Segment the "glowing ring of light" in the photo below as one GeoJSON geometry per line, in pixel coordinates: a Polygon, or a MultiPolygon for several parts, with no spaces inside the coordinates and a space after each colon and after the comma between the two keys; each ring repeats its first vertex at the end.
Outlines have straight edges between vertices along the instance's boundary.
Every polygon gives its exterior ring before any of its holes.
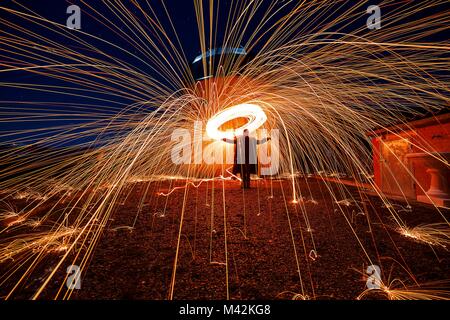
{"type": "Polygon", "coordinates": [[[264,124],[267,119],[267,117],[262,108],[254,104],[240,104],[226,109],[214,115],[208,122],[206,126],[206,131],[208,136],[216,140],[221,140],[225,138],[231,139],[235,136],[242,136],[244,131],[246,129],[251,133],[255,131],[264,124]],[[247,118],[249,122],[233,131],[223,131],[219,129],[223,124],[237,118],[247,118]]]}

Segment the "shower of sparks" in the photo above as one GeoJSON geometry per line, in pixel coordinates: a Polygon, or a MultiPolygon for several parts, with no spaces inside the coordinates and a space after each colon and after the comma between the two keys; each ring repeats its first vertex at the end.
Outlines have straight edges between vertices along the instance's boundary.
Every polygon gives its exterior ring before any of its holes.
{"type": "Polygon", "coordinates": [[[236,136],[242,136],[245,129],[247,129],[250,134],[254,132],[264,124],[267,119],[267,117],[264,112],[259,106],[251,104],[241,104],[226,109],[216,114],[207,121],[206,131],[209,137],[217,140],[221,140],[225,138],[232,139],[236,136]],[[229,121],[238,118],[247,118],[248,122],[243,126],[228,132],[219,130],[219,127],[229,121]]]}
{"type": "Polygon", "coordinates": [[[400,234],[407,237],[426,243],[430,245],[439,246],[446,248],[450,245],[450,230],[447,224],[443,223],[437,223],[435,224],[424,224],[411,228],[404,227],[399,229],[400,234]]]}
{"type": "MultiPolygon", "coordinates": [[[[184,194],[177,244],[168,298],[172,300],[176,287],[177,265],[187,200],[194,196],[188,190],[209,182],[224,192],[219,199],[207,199],[207,206],[214,201],[225,202],[227,194],[224,182],[235,177],[226,166],[201,164],[176,165],[171,162],[172,142],[170,138],[174,129],[182,128],[192,131],[195,121],[201,121],[212,138],[222,138],[218,129],[228,118],[219,118],[237,106],[255,106],[255,128],[279,129],[280,175],[269,180],[270,186],[283,179],[289,181],[289,188],[282,190],[283,200],[278,204],[286,211],[301,292],[286,291],[294,300],[315,298],[312,282],[303,271],[308,267],[300,263],[295,227],[287,210],[299,212],[306,222],[305,230],[313,249],[307,252],[309,264],[320,259],[321,246],[317,245],[308,219],[321,199],[314,199],[309,189],[300,188],[300,179],[308,185],[308,177],[329,175],[338,180],[344,175],[372,186],[402,234],[432,245],[448,246],[450,226],[441,208],[434,208],[441,224],[406,229],[399,211],[372,181],[372,153],[366,148],[367,134],[394,124],[406,123],[405,112],[419,115],[449,107],[449,80],[442,70],[448,69],[450,45],[446,42],[432,43],[421,41],[424,37],[447,29],[450,21],[448,11],[437,11],[418,20],[409,18],[413,15],[447,3],[443,0],[408,2],[398,6],[394,0],[384,1],[384,6],[393,8],[389,16],[384,17],[382,29],[369,34],[364,24],[348,33],[347,28],[366,11],[363,2],[356,1],[344,14],[330,14],[342,6],[340,1],[301,1],[288,13],[274,21],[289,1],[272,1],[261,16],[262,0],[237,2],[229,9],[223,44],[215,43],[219,4],[211,0],[208,10],[200,0],[194,0],[201,51],[220,46],[258,49],[256,56],[244,66],[224,56],[217,76],[196,83],[189,66],[190,57],[186,57],[175,29],[162,23],[163,19],[171,22],[169,11],[164,4],[165,16],[159,16],[149,4],[144,5],[134,1],[127,5],[112,0],[106,1],[98,8],[86,1],[81,1],[83,10],[129,46],[123,47],[81,30],[75,31],[39,15],[20,4],[21,10],[0,6],[5,18],[0,19],[0,74],[7,75],[19,71],[50,78],[56,82],[36,84],[15,80],[0,83],[1,90],[13,88],[60,96],[81,98],[85,102],[25,101],[0,101],[0,123],[48,123],[47,128],[1,131],[1,138],[15,145],[14,149],[0,152],[0,198],[6,209],[0,213],[0,263],[14,262],[0,272],[0,287],[17,278],[7,297],[11,299],[48,255],[58,259],[32,298],[39,298],[59,269],[75,263],[84,272],[93,253],[116,208],[126,201],[131,184],[145,181],[157,187],[152,197],[166,199],[180,189],[184,194]],[[43,36],[16,21],[26,22],[55,36],[43,36]],[[19,209],[10,204],[12,200],[26,201],[26,207],[19,209]],[[107,47],[122,52],[119,58],[99,47],[107,47]],[[123,25],[109,23],[108,15],[118,18],[123,25]],[[249,21],[256,23],[256,28],[249,30],[249,21]]],[[[354,230],[354,220],[360,217],[370,223],[362,198],[349,198],[346,186],[340,183],[334,188],[325,180],[326,190],[322,191],[332,198],[337,213],[347,222],[368,260],[372,260],[354,230]],[[350,217],[345,211],[349,208],[354,210],[350,217]]],[[[447,293],[441,290],[431,291],[385,286],[383,290],[393,299],[439,298],[447,293]]],[[[231,262],[227,247],[227,208],[223,205],[222,217],[225,227],[225,267],[226,298],[230,297],[228,268],[231,262]]],[[[69,299],[73,292],[62,283],[55,298],[69,299]]],[[[248,117],[244,109],[232,117],[248,117]]],[[[114,228],[134,231],[134,225],[114,228]]],[[[213,57],[202,57],[205,67],[213,57]]],[[[165,218],[165,209],[154,214],[165,218]]],[[[401,138],[401,132],[391,132],[401,138]]]]}

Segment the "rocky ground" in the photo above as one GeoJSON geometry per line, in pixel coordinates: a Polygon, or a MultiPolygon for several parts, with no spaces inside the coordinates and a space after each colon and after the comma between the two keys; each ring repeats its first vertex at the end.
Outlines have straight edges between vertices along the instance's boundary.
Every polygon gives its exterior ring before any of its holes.
{"type": "MultiPolygon", "coordinates": [[[[173,299],[225,299],[229,293],[229,299],[286,299],[306,297],[313,299],[354,299],[366,289],[366,266],[373,264],[380,265],[383,282],[389,283],[396,279],[402,280],[406,285],[427,284],[450,279],[450,255],[446,248],[429,245],[401,235],[391,212],[394,208],[398,218],[410,227],[423,223],[444,222],[443,218],[432,205],[412,203],[410,209],[405,202],[392,202],[393,208],[385,205],[379,198],[360,193],[358,189],[312,179],[299,179],[297,185],[303,196],[294,204],[290,182],[286,180],[264,180],[252,181],[253,189],[243,191],[237,181],[219,181],[204,183],[196,188],[178,189],[166,197],[156,193],[169,191],[175,186],[181,186],[184,182],[135,183],[122,198],[92,254],[87,268],[82,275],[82,286],[72,294],[71,299],[166,299],[169,295],[178,239],[179,249],[173,299]],[[183,222],[179,239],[180,221],[183,213],[183,222]]],[[[44,298],[53,298],[64,278],[66,266],[63,265],[40,296],[44,298]]],[[[37,277],[16,289],[15,298],[29,298],[45,279],[37,277]]],[[[49,272],[63,253],[43,257],[41,265],[34,273],[49,272]]],[[[17,278],[1,278],[0,295],[5,297],[17,278]]],[[[14,265],[13,260],[3,263],[4,271],[14,265]]],[[[366,298],[387,298],[382,295],[370,294],[366,298]]],[[[448,219],[450,210],[441,210],[441,214],[448,219]]],[[[437,287],[448,291],[442,281],[437,287]]]]}

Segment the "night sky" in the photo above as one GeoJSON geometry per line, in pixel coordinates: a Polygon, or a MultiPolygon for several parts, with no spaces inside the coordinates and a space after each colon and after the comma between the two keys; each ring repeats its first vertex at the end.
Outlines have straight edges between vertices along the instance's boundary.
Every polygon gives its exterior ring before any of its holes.
{"type": "MultiPolygon", "coordinates": [[[[64,102],[66,106],[58,106],[60,111],[65,108],[70,108],[70,103],[90,103],[84,98],[14,88],[4,83],[27,83],[51,85],[68,85],[61,81],[27,72],[14,72],[0,72],[0,105],[3,112],[8,108],[14,107],[16,112],[20,112],[20,105],[16,104],[12,105],[7,101],[54,102],[64,102]]],[[[119,38],[106,27],[97,21],[97,17],[91,16],[93,10],[85,10],[85,5],[79,1],[47,0],[28,0],[20,2],[23,6],[48,19],[58,23],[65,24],[68,16],[65,9],[71,4],[78,4],[81,9],[81,27],[82,31],[109,41],[138,55],[140,53],[128,43],[119,38]]],[[[201,51],[193,1],[171,0],[165,2],[187,59],[190,63],[201,51]]],[[[34,24],[0,9],[0,33],[3,37],[9,32],[15,35],[26,37],[27,35],[11,27],[10,23],[17,24],[42,36],[63,44],[68,47],[95,57],[95,53],[87,52],[65,37],[58,36],[53,30],[38,27],[34,24]]],[[[119,50],[100,41],[91,40],[91,43],[107,54],[125,61],[135,66],[145,73],[153,76],[163,82],[165,81],[145,65],[119,50]]],[[[0,122],[0,136],[7,131],[20,130],[34,128],[44,128],[51,125],[67,124],[71,123],[75,124],[74,120],[48,123],[44,120],[39,122],[0,122]]],[[[220,1],[218,28],[215,41],[219,44],[223,41],[226,22],[230,5],[234,1],[220,1]]],[[[88,1],[87,3],[95,8],[103,15],[111,25],[122,26],[121,22],[99,1],[88,1]]],[[[172,39],[174,34],[170,32],[170,25],[160,1],[149,1],[172,39]]],[[[361,16],[345,29],[348,33],[364,24],[368,16],[365,11],[361,10],[361,16]]],[[[0,69],[9,62],[16,58],[0,46],[0,69]]],[[[267,1],[256,14],[248,29],[252,31],[252,24],[257,24],[271,1],[267,1]]],[[[13,1],[2,1],[0,5],[20,11],[26,10],[13,1]]],[[[348,9],[354,2],[350,1],[343,5],[341,1],[335,1],[339,7],[333,14],[337,14],[348,9]]],[[[294,1],[274,17],[274,21],[285,15],[297,3],[294,1]]],[[[134,101],[114,96],[109,98],[124,106],[134,101]]],[[[385,8],[381,5],[384,16],[388,16],[390,11],[399,8],[385,8]]],[[[363,9],[370,4],[379,4],[380,1],[367,1],[367,5],[360,7],[363,9]]],[[[398,1],[400,7],[406,5],[411,1],[398,1]]],[[[121,2],[129,8],[134,7],[126,1],[121,2]]],[[[8,143],[8,138],[0,137],[2,143],[8,143]]],[[[427,40],[436,41],[441,40],[436,36],[427,40]]],[[[258,46],[265,41],[261,41],[253,51],[258,51],[258,46]]],[[[146,8],[146,1],[141,1],[142,6],[146,8]]],[[[208,1],[204,1],[205,9],[207,13],[207,5],[208,1]]],[[[104,98],[102,94],[93,96],[104,98]]],[[[139,13],[135,9],[135,14],[139,17],[139,13]]],[[[39,104],[29,103],[35,107],[39,104]]],[[[205,25],[209,25],[206,17],[205,25]]],[[[286,2],[280,0],[280,4],[286,2]]],[[[246,34],[244,39],[250,35],[246,34]]],[[[329,15],[329,19],[334,17],[329,15]]]]}

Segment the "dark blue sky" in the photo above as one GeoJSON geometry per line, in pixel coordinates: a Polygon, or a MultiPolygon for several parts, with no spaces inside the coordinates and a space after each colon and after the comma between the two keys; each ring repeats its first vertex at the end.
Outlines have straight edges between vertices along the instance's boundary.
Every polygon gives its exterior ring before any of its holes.
{"type": "MultiPolygon", "coordinates": [[[[87,37],[81,37],[88,41],[107,55],[99,55],[83,48],[70,38],[59,35],[55,32],[51,25],[46,24],[49,28],[41,27],[16,15],[0,10],[1,26],[2,34],[9,33],[20,37],[29,38],[28,32],[21,32],[10,24],[16,24],[45,38],[92,57],[108,61],[108,55],[123,60],[137,68],[142,72],[158,79],[170,88],[171,83],[156,73],[146,64],[121,50],[105,43],[110,42],[136,55],[144,60],[146,59],[138,50],[125,40],[117,36],[109,27],[117,26],[126,32],[130,32],[127,28],[102,1],[88,0],[87,4],[95,9],[97,13],[80,1],[50,0],[37,0],[14,1],[9,0],[0,2],[3,7],[27,13],[27,9],[51,21],[65,25],[68,15],[66,11],[67,7],[72,4],[80,5],[81,11],[81,30],[88,34],[101,38],[104,42],[87,37]],[[96,20],[101,20],[105,25],[96,20]]],[[[40,108],[40,102],[55,102],[59,105],[49,108],[61,113],[70,111],[70,104],[98,104],[98,99],[113,100],[118,108],[134,102],[129,99],[115,95],[88,93],[95,99],[60,94],[15,88],[11,86],[1,86],[0,91],[0,107],[7,108],[15,107],[13,111],[27,115],[26,107],[40,108]],[[29,101],[29,104],[12,104],[7,101],[29,101]]],[[[195,9],[192,1],[169,0],[164,2],[181,43],[178,49],[182,48],[188,61],[192,61],[194,57],[201,53],[195,9]]],[[[0,83],[30,83],[38,85],[69,86],[75,89],[74,94],[80,93],[83,87],[51,78],[24,71],[0,73],[0,83]]],[[[15,131],[44,128],[51,126],[77,124],[83,121],[71,119],[51,121],[44,119],[40,121],[26,122],[22,121],[0,122],[0,135],[6,131],[15,131]]],[[[172,30],[169,20],[160,0],[150,1],[154,13],[150,11],[145,1],[139,1],[142,6],[151,17],[157,16],[171,40],[175,41],[175,35],[172,30]]],[[[231,1],[220,1],[216,38],[218,44],[222,43],[231,1]]],[[[24,58],[0,49],[1,57],[0,61],[17,65],[14,59],[24,60],[24,58]]],[[[121,1],[138,17],[141,22],[145,23],[145,19],[139,11],[128,1],[121,1]]],[[[54,58],[58,61],[70,63],[74,63],[49,53],[45,56],[54,58]]],[[[257,14],[257,18],[251,21],[249,30],[260,21],[257,14]]],[[[275,19],[289,12],[289,6],[274,18],[275,19]]],[[[0,141],[6,143],[11,139],[7,137],[0,137],[0,141]]],[[[261,6],[261,15],[267,7],[269,0],[266,5],[261,6]]],[[[204,1],[206,13],[208,16],[207,5],[208,1],[204,1]]],[[[173,86],[173,91],[180,88],[173,86]]],[[[44,41],[37,40],[44,45],[44,41]]],[[[49,106],[44,104],[48,111],[49,106]]],[[[152,31],[146,30],[150,35],[152,31]]]]}
{"type": "MultiPolygon", "coordinates": [[[[92,16],[93,11],[80,1],[50,0],[21,0],[20,4],[49,20],[62,24],[66,23],[67,16],[66,9],[70,4],[78,4],[82,10],[81,21],[82,31],[113,43],[143,58],[138,50],[109,30],[108,25],[118,26],[124,31],[128,32],[119,19],[99,1],[90,0],[86,2],[95,8],[101,16],[92,16]],[[95,18],[105,19],[106,26],[98,22],[95,18]]],[[[187,58],[191,62],[195,56],[201,53],[195,11],[192,0],[166,0],[165,3],[187,58]]],[[[20,89],[2,85],[0,89],[0,117],[4,118],[6,109],[12,106],[6,101],[30,101],[32,106],[39,108],[39,104],[32,102],[44,102],[51,101],[61,103],[55,110],[70,110],[70,104],[92,104],[99,103],[95,99],[91,101],[85,98],[20,89]]],[[[16,24],[41,36],[93,57],[97,57],[107,60],[107,56],[99,56],[73,42],[69,38],[60,36],[50,29],[39,27],[32,23],[0,9],[0,35],[4,36],[9,32],[20,37],[28,37],[27,32],[21,32],[12,27],[11,23],[16,24]]],[[[63,81],[25,72],[0,72],[0,83],[30,83],[38,85],[69,85],[63,81]]],[[[91,43],[108,55],[118,58],[131,64],[143,72],[156,78],[163,82],[167,80],[159,76],[144,63],[117,49],[100,41],[89,39],[91,43]]],[[[59,121],[43,121],[25,122],[17,121],[9,123],[0,122],[0,142],[8,142],[8,138],[1,137],[3,132],[35,128],[44,128],[48,126],[76,123],[81,120],[59,121]]],[[[218,45],[222,43],[230,5],[233,1],[220,1],[218,27],[216,35],[218,45]]],[[[174,34],[170,32],[171,28],[160,0],[150,0],[153,9],[168,33],[171,39],[175,39],[174,34]]],[[[112,100],[119,108],[133,102],[129,98],[112,95],[95,93],[90,95],[95,98],[112,100]]],[[[0,69],[17,59],[24,59],[13,54],[8,53],[5,49],[0,47],[0,69]]],[[[349,33],[365,24],[367,15],[362,9],[361,16],[344,30],[349,33]]],[[[267,7],[272,1],[266,1],[250,23],[248,30],[252,29],[260,20],[267,7]]],[[[16,1],[7,0],[1,2],[0,6],[26,12],[16,1]]],[[[295,1],[272,19],[275,21],[287,13],[297,3],[295,1]]],[[[388,16],[390,11],[397,9],[390,7],[385,9],[382,5],[383,15],[388,16]]],[[[346,11],[355,1],[347,1],[347,5],[341,6],[341,10],[346,11]]],[[[133,12],[141,21],[145,21],[141,14],[135,8],[133,12]]],[[[15,104],[13,112],[19,112],[24,105],[15,104]]],[[[399,6],[407,4],[410,0],[398,1],[399,6]]],[[[373,4],[379,4],[380,1],[367,1],[366,5],[373,4]]],[[[121,1],[128,8],[132,8],[128,1],[121,1]]],[[[337,15],[343,12],[336,9],[332,14],[337,15]]],[[[434,41],[440,40],[439,36],[427,40],[434,41]]],[[[205,12],[209,1],[204,0],[205,12]]],[[[145,9],[146,1],[139,1],[145,9]]],[[[334,1],[340,6],[343,1],[334,1]]],[[[324,19],[333,19],[332,15],[324,19]]],[[[50,58],[53,53],[47,53],[50,58]]],[[[58,57],[59,61],[66,62],[58,57]]],[[[171,83],[166,83],[169,88],[171,83]]],[[[246,34],[244,39],[250,35],[246,34]]]]}

